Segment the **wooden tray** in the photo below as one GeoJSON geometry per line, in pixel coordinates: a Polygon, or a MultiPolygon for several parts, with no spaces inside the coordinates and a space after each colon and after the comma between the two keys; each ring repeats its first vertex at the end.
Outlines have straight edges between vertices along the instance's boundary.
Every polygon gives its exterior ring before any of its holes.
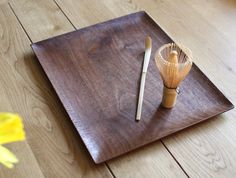
{"type": "Polygon", "coordinates": [[[199,69],[195,64],[192,69],[189,75],[180,87],[181,92],[178,98],[177,105],[172,109],[165,109],[160,106],[162,90],[163,85],[156,67],[154,60],[154,52],[162,45],[173,41],[145,12],[139,12],[92,26],[33,44],[32,47],[37,57],[76,128],[96,164],[100,163],[137,148],[207,119],[233,108],[232,104],[199,69]],[[146,35],[150,35],[153,40],[153,51],[147,74],[142,114],[142,118],[140,122],[135,122],[135,118],[140,77],[144,52],[144,43],[146,35]]]}

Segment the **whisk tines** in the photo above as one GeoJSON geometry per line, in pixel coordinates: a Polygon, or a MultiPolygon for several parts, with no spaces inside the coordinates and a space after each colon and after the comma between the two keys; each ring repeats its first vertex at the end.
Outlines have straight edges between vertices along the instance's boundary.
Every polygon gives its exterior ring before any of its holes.
{"type": "MultiPolygon", "coordinates": [[[[192,58],[191,51],[183,46],[175,44],[176,43],[168,43],[170,44],[166,44],[159,48],[156,54],[155,60],[164,84],[164,88],[163,95],[166,95],[166,96],[163,96],[164,100],[169,100],[165,98],[168,96],[167,95],[172,96],[175,96],[175,89],[177,89],[180,83],[186,76],[189,72],[191,68],[192,64],[192,58]]],[[[173,103],[170,106],[170,101],[167,107],[172,107],[173,103]]],[[[171,98],[170,96],[169,99],[171,98]]]]}

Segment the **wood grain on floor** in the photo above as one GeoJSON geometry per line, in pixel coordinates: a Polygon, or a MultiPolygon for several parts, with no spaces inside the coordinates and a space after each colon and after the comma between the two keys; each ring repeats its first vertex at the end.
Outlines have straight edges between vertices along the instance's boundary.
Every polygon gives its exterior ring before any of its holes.
{"type": "Polygon", "coordinates": [[[236,5],[234,0],[200,0],[182,1],[178,0],[174,3],[170,0],[103,0],[99,1],[93,0],[9,0],[9,3],[0,1],[0,89],[1,95],[0,110],[18,112],[24,119],[27,137],[27,141],[9,145],[21,160],[14,170],[1,169],[0,177],[110,177],[114,176],[119,177],[186,177],[184,170],[191,177],[233,177],[236,173],[236,156],[235,152],[236,144],[236,123],[235,119],[236,115],[235,109],[212,120],[163,139],[163,144],[158,142],[108,162],[97,166],[93,162],[60,103],[44,73],[40,67],[30,47],[31,43],[64,33],[87,26],[120,16],[141,10],[147,11],[154,19],[169,35],[172,39],[187,46],[192,49],[195,62],[213,82],[235,105],[236,101],[236,73],[235,69],[236,63],[236,42],[234,38],[236,31],[236,5]]]}

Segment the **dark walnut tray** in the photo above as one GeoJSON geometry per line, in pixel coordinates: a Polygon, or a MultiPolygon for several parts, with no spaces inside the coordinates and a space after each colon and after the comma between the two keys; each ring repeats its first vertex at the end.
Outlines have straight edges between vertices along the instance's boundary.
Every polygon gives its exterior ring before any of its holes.
{"type": "Polygon", "coordinates": [[[156,67],[154,60],[155,51],[162,45],[173,41],[144,11],[136,13],[98,24],[33,44],[32,47],[38,59],[68,114],[96,164],[100,163],[130,151],[188,127],[224,112],[233,108],[233,105],[199,69],[194,63],[190,73],[180,87],[181,94],[178,97],[177,105],[172,109],[165,109],[160,106],[163,85],[156,67]],[[153,43],[152,55],[147,74],[142,114],[142,118],[140,122],[135,122],[138,92],[144,53],[144,42],[147,35],[151,36],[153,43]]]}

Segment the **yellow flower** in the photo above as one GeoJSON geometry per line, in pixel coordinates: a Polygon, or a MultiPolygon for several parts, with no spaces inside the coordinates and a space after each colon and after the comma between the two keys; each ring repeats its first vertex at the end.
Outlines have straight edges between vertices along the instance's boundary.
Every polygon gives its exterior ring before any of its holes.
{"type": "Polygon", "coordinates": [[[15,155],[6,148],[0,145],[0,163],[1,163],[7,167],[9,168],[13,168],[14,167],[13,163],[17,163],[18,161],[18,160],[15,155]]]}
{"type": "Polygon", "coordinates": [[[0,144],[10,143],[11,142],[20,141],[25,139],[25,134],[23,129],[23,125],[21,119],[17,114],[5,113],[0,113],[0,144]]]}
{"type": "MultiPolygon", "coordinates": [[[[25,133],[23,129],[23,124],[21,119],[17,114],[7,113],[0,113],[0,144],[10,143],[11,142],[20,141],[25,139],[25,133]]],[[[13,163],[17,163],[18,161],[14,154],[4,147],[0,145],[0,162],[9,168],[11,168],[13,167],[13,163]]]]}

